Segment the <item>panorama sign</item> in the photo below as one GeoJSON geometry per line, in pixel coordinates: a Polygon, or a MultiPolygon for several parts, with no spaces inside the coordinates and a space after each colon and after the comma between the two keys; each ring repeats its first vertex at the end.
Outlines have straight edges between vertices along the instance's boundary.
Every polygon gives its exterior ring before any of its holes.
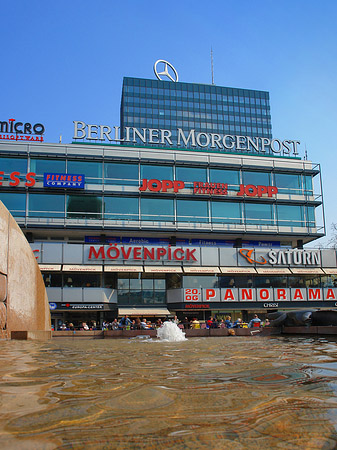
{"type": "Polygon", "coordinates": [[[280,154],[286,156],[298,156],[298,146],[301,142],[297,140],[291,140],[271,139],[263,137],[258,137],[231,135],[227,135],[215,133],[198,132],[194,129],[186,131],[177,127],[177,139],[174,140],[171,130],[165,129],[142,128],[128,127],[123,127],[123,137],[121,137],[121,128],[118,126],[111,127],[107,125],[87,124],[82,121],[74,121],[74,140],[81,140],[96,141],[102,143],[106,142],[125,143],[139,143],[154,145],[158,144],[170,147],[174,146],[187,148],[189,147],[203,149],[207,148],[220,151],[255,152],[261,154],[280,154]]]}

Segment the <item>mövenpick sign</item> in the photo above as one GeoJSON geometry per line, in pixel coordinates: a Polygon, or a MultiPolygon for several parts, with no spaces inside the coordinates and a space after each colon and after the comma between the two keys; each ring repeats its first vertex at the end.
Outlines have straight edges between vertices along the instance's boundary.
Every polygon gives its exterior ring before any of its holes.
{"type": "Polygon", "coordinates": [[[87,124],[82,121],[74,121],[74,140],[83,139],[93,141],[123,143],[140,143],[153,145],[158,144],[168,146],[200,148],[207,148],[224,151],[251,152],[287,155],[288,156],[298,156],[298,146],[301,142],[297,140],[289,140],[271,139],[264,137],[253,137],[247,136],[227,135],[215,133],[198,132],[194,129],[186,131],[177,127],[177,136],[176,141],[173,140],[172,131],[165,129],[161,129],[126,127],[123,128],[123,137],[121,137],[121,130],[119,126],[111,127],[107,125],[87,124]]]}

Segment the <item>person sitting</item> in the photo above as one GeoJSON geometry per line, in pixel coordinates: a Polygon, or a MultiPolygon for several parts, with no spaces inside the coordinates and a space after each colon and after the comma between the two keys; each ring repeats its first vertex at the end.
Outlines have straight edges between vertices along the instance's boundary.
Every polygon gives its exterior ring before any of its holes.
{"type": "Polygon", "coordinates": [[[260,327],[261,323],[261,319],[259,318],[257,314],[255,314],[253,319],[250,321],[248,326],[249,328],[254,327],[260,327]]]}
{"type": "Polygon", "coordinates": [[[198,318],[194,318],[192,322],[191,321],[191,325],[192,329],[200,329],[200,322],[196,319],[198,318]]]}
{"type": "Polygon", "coordinates": [[[141,321],[140,326],[140,328],[144,330],[147,329],[147,323],[145,318],[141,321]]]}
{"type": "Polygon", "coordinates": [[[233,328],[241,328],[242,326],[242,320],[243,319],[239,318],[233,323],[233,328]]]}
{"type": "Polygon", "coordinates": [[[116,317],[111,324],[111,329],[114,330],[118,330],[119,326],[117,319],[116,317]]]}
{"type": "Polygon", "coordinates": [[[231,316],[226,316],[225,324],[226,328],[232,328],[233,325],[231,321],[231,316]]]}
{"type": "Polygon", "coordinates": [[[264,326],[267,327],[265,326],[270,326],[271,324],[268,318],[266,318],[264,326]]]}

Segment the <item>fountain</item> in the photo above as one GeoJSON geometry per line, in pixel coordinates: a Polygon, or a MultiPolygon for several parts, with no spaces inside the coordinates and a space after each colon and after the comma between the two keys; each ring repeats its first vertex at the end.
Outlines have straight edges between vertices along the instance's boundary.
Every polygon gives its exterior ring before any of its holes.
{"type": "Polygon", "coordinates": [[[186,340],[185,334],[175,323],[168,321],[167,321],[163,323],[163,324],[157,331],[157,336],[159,339],[171,342],[175,342],[182,341],[186,340]]]}

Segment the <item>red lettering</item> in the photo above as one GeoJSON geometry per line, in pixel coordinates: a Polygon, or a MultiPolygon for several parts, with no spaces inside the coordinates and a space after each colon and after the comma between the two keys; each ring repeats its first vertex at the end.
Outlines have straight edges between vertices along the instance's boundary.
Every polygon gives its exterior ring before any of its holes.
{"type": "Polygon", "coordinates": [[[187,249],[186,252],[186,258],[188,262],[191,258],[193,261],[197,261],[197,260],[194,255],[194,253],[196,250],[197,249],[190,250],[192,249],[187,249]]]}
{"type": "Polygon", "coordinates": [[[127,260],[129,259],[132,248],[130,246],[127,251],[126,253],[125,250],[123,246],[121,248],[121,252],[123,256],[123,258],[127,260]]]}
{"type": "Polygon", "coordinates": [[[145,191],[147,188],[147,179],[143,179],[142,182],[142,186],[139,187],[139,191],[145,191]]]}
{"type": "Polygon", "coordinates": [[[165,256],[167,252],[165,248],[157,248],[157,260],[160,260],[161,258],[161,256],[165,256]]]}
{"type": "Polygon", "coordinates": [[[2,181],[1,180],[3,180],[4,171],[0,171],[0,186],[2,185],[2,181]]]}
{"type": "Polygon", "coordinates": [[[184,258],[184,250],[180,248],[179,248],[175,250],[173,254],[173,258],[176,260],[183,260],[184,258]],[[181,253],[182,254],[181,257],[178,257],[178,253],[181,253]]]}
{"type": "Polygon", "coordinates": [[[183,189],[185,187],[185,183],[182,181],[174,181],[173,184],[174,188],[174,192],[178,192],[180,190],[178,189],[183,189]]]}
{"type": "Polygon", "coordinates": [[[94,246],[90,246],[89,251],[89,256],[88,258],[89,260],[93,258],[94,256],[94,259],[97,259],[101,257],[103,259],[105,259],[105,255],[104,248],[102,245],[99,249],[97,253],[96,250],[94,246]]]}
{"type": "Polygon", "coordinates": [[[35,178],[33,178],[37,175],[36,174],[32,172],[28,173],[27,172],[26,178],[27,182],[26,180],[25,186],[30,187],[34,186],[35,184],[35,178]]]}
{"type": "Polygon", "coordinates": [[[225,295],[224,296],[224,300],[235,300],[233,292],[231,289],[226,289],[225,295]]]}
{"type": "Polygon", "coordinates": [[[20,180],[18,177],[20,174],[20,172],[12,172],[10,175],[10,179],[13,180],[13,181],[8,184],[11,186],[17,186],[19,184],[20,180]]]}
{"type": "Polygon", "coordinates": [[[155,192],[159,192],[161,189],[161,182],[159,180],[153,179],[148,181],[148,186],[149,190],[155,192]]]}
{"type": "Polygon", "coordinates": [[[285,289],[277,289],[277,300],[287,300],[287,297],[285,289]]]}
{"type": "Polygon", "coordinates": [[[331,299],[336,300],[336,298],[332,289],[328,289],[326,297],[327,300],[331,299]]]}
{"type": "Polygon", "coordinates": [[[261,300],[268,300],[270,297],[269,291],[266,289],[261,289],[260,288],[259,293],[261,300]]]}
{"type": "Polygon", "coordinates": [[[310,288],[308,289],[309,295],[309,300],[315,299],[320,300],[321,300],[321,290],[319,289],[314,289],[310,288]]]}
{"type": "Polygon", "coordinates": [[[298,299],[303,300],[303,295],[300,289],[296,289],[294,295],[294,300],[298,299]]]}
{"type": "Polygon", "coordinates": [[[268,197],[270,197],[275,194],[275,196],[278,192],[278,188],[274,186],[268,186],[268,197]]]}
{"type": "Polygon", "coordinates": [[[258,197],[263,197],[261,196],[265,193],[267,193],[267,187],[262,185],[258,185],[260,186],[257,186],[258,197]]]}
{"type": "Polygon", "coordinates": [[[242,289],[241,293],[242,299],[243,300],[253,300],[253,293],[252,289],[242,289]]]}
{"type": "Polygon", "coordinates": [[[141,254],[141,252],[142,248],[140,247],[134,247],[133,252],[133,256],[135,260],[140,260],[142,259],[141,254]]]}
{"type": "Polygon", "coordinates": [[[145,247],[144,248],[144,260],[146,260],[149,256],[149,259],[154,260],[155,260],[155,249],[153,248],[149,249],[145,247]]]}
{"type": "Polygon", "coordinates": [[[253,185],[249,185],[245,186],[245,194],[248,196],[256,196],[257,194],[257,187],[253,185]]]}
{"type": "Polygon", "coordinates": [[[169,189],[173,188],[173,182],[169,180],[163,180],[162,183],[162,192],[167,192],[167,189],[169,189]]]}
{"type": "Polygon", "coordinates": [[[206,300],[208,301],[214,298],[215,298],[216,294],[215,290],[213,289],[206,289],[206,300]]]}

